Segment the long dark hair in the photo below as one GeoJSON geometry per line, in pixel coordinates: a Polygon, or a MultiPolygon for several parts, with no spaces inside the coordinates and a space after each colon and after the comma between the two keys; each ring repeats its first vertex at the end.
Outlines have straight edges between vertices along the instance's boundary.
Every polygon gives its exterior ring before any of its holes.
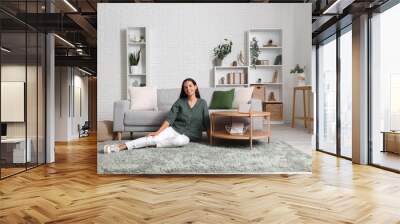
{"type": "Polygon", "coordinates": [[[200,96],[199,90],[197,84],[195,80],[191,78],[185,78],[187,79],[183,80],[181,88],[180,98],[182,99],[183,98],[187,98],[187,96],[184,90],[184,84],[187,80],[188,81],[192,82],[193,85],[197,87],[195,92],[195,96],[198,98],[202,98],[200,96]]]}

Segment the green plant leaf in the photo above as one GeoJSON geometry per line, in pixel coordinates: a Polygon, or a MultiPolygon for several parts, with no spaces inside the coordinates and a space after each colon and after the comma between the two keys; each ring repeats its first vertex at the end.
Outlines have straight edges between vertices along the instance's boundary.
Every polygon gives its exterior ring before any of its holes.
{"type": "Polygon", "coordinates": [[[217,58],[221,60],[223,60],[227,55],[231,53],[233,42],[225,38],[224,40],[225,42],[224,44],[220,44],[216,47],[213,49],[214,55],[217,58]]]}

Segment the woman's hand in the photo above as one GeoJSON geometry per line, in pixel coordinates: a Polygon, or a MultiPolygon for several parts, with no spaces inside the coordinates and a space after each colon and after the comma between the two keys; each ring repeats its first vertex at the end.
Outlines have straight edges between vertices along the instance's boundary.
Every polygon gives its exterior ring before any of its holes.
{"type": "Polygon", "coordinates": [[[160,128],[155,132],[151,132],[147,135],[148,137],[152,136],[156,136],[164,130],[169,127],[169,123],[168,121],[164,121],[160,128]]]}
{"type": "Polygon", "coordinates": [[[146,136],[157,136],[159,133],[160,132],[151,132],[146,136]]]}

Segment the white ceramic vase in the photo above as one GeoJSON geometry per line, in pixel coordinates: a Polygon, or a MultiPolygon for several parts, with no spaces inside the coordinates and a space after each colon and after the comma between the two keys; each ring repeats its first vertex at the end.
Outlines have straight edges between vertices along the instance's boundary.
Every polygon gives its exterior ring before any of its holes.
{"type": "Polygon", "coordinates": [[[223,62],[223,59],[215,58],[214,60],[215,66],[222,66],[223,62]]]}
{"type": "Polygon", "coordinates": [[[305,78],[305,74],[304,72],[302,73],[297,73],[296,76],[297,82],[297,86],[304,86],[306,85],[305,78]]]}
{"type": "Polygon", "coordinates": [[[137,65],[135,66],[130,66],[130,74],[138,74],[139,72],[139,66],[137,65]]]}
{"type": "Polygon", "coordinates": [[[132,32],[130,35],[129,33],[129,42],[135,42],[135,36],[132,32]]]}

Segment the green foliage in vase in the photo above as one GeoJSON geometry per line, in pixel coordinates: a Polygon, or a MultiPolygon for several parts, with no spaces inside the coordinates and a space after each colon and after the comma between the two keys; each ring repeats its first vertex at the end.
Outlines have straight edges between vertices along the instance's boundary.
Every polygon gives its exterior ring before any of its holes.
{"type": "Polygon", "coordinates": [[[254,36],[252,40],[250,43],[250,53],[251,65],[255,67],[257,61],[260,53],[261,51],[258,45],[258,42],[254,36]]]}
{"type": "Polygon", "coordinates": [[[221,60],[222,60],[230,53],[231,53],[232,46],[233,44],[231,40],[225,39],[224,38],[225,43],[219,45],[213,49],[214,55],[217,58],[221,60]]]}
{"type": "Polygon", "coordinates": [[[130,66],[137,66],[140,60],[140,58],[141,48],[138,52],[130,53],[129,58],[129,62],[130,66]]]}
{"type": "Polygon", "coordinates": [[[300,67],[298,63],[295,67],[296,68],[291,69],[290,72],[292,74],[304,73],[305,67],[304,65],[304,67],[300,67]]]}

